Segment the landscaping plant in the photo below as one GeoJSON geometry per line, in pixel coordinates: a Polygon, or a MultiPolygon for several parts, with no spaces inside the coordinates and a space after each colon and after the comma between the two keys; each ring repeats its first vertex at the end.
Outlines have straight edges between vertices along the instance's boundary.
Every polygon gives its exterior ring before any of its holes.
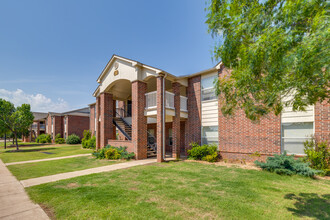
{"type": "Polygon", "coordinates": [[[322,142],[318,143],[314,138],[310,140],[307,140],[304,144],[304,151],[306,155],[304,159],[305,161],[310,163],[310,167],[314,169],[321,170],[320,175],[330,175],[330,149],[327,141],[322,142]]]}
{"type": "Polygon", "coordinates": [[[104,158],[111,159],[124,159],[129,160],[133,158],[134,158],[135,154],[133,152],[129,152],[127,151],[127,147],[116,147],[108,145],[107,146],[99,150],[93,152],[92,155],[96,157],[98,159],[106,159],[104,158]],[[119,158],[117,155],[118,152],[119,158]]]}
{"type": "Polygon", "coordinates": [[[88,130],[84,130],[83,135],[84,136],[82,140],[81,139],[82,143],[82,147],[84,148],[88,148],[95,149],[96,147],[96,138],[95,136],[91,137],[91,132],[88,130]]]}
{"type": "Polygon", "coordinates": [[[51,135],[49,134],[43,134],[39,135],[36,139],[36,142],[39,143],[49,143],[53,142],[51,140],[51,135]]]}
{"type": "Polygon", "coordinates": [[[289,176],[296,174],[308,177],[313,177],[319,172],[309,167],[310,164],[302,161],[301,159],[296,159],[295,160],[294,155],[287,155],[286,150],[284,153],[279,155],[275,155],[272,157],[268,157],[265,163],[264,162],[256,161],[254,162],[256,165],[264,170],[282,175],[291,175],[289,176]]]}
{"type": "Polygon", "coordinates": [[[80,142],[81,144],[80,137],[75,134],[72,134],[68,136],[66,140],[66,143],[69,144],[80,144],[80,142]]]}
{"type": "Polygon", "coordinates": [[[105,157],[106,159],[110,159],[115,160],[120,159],[120,155],[117,149],[113,148],[109,148],[105,153],[105,157]]]}
{"type": "Polygon", "coordinates": [[[207,145],[205,144],[201,146],[198,144],[194,142],[189,145],[192,147],[189,151],[188,149],[188,155],[189,159],[200,160],[211,162],[215,162],[219,160],[219,153],[218,148],[216,145],[212,144],[207,145]]]}
{"type": "Polygon", "coordinates": [[[55,143],[58,144],[64,144],[65,143],[65,139],[61,137],[61,134],[57,134],[55,137],[55,143]]]}

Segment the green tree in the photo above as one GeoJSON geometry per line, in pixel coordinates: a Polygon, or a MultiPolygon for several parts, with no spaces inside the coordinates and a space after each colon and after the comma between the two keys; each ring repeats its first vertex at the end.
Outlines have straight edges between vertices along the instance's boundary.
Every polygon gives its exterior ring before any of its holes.
{"type": "Polygon", "coordinates": [[[28,104],[23,104],[15,109],[14,105],[12,103],[3,99],[0,99],[0,123],[6,128],[12,132],[15,138],[16,142],[16,149],[19,150],[17,139],[19,134],[24,134],[24,135],[28,134],[30,126],[32,125],[34,117],[30,109],[30,105],[28,104]]]}
{"type": "Polygon", "coordinates": [[[308,106],[324,100],[329,101],[329,86],[330,40],[329,7],[326,0],[212,0],[208,6],[207,24],[213,36],[218,39],[219,44],[215,46],[214,55],[215,59],[221,59],[224,65],[233,70],[228,77],[221,77],[215,85],[217,95],[221,94],[222,106],[221,110],[224,115],[232,115],[239,108],[244,110],[247,117],[254,121],[271,112],[279,115],[285,106],[291,106],[294,111],[303,111],[308,106]],[[287,96],[292,93],[292,98],[284,101],[283,97],[287,96]]]}
{"type": "Polygon", "coordinates": [[[4,149],[6,149],[7,141],[7,136],[9,132],[9,129],[0,122],[0,137],[4,137],[4,149]]]}

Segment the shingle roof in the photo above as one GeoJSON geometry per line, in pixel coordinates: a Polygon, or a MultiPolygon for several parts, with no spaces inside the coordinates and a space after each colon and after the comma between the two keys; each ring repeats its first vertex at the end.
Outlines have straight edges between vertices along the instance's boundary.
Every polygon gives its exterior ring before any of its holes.
{"type": "Polygon", "coordinates": [[[48,113],[34,112],[32,112],[34,117],[34,120],[37,121],[44,119],[46,119],[48,115],[48,113]]]}

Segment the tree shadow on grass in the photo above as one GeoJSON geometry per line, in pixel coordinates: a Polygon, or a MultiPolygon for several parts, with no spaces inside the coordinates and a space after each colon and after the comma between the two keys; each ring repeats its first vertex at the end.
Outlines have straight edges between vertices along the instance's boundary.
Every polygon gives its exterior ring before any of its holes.
{"type": "Polygon", "coordinates": [[[21,149],[17,151],[18,150],[11,150],[5,151],[5,153],[9,153],[24,152],[35,152],[42,151],[53,150],[57,148],[49,147],[51,148],[46,148],[30,149],[21,149]]]}
{"type": "Polygon", "coordinates": [[[294,200],[294,204],[295,208],[287,208],[288,210],[289,211],[293,213],[293,215],[300,217],[309,217],[319,219],[330,219],[330,194],[327,194],[319,195],[315,193],[301,193],[298,195],[292,194],[288,194],[284,197],[285,199],[294,200]]]}

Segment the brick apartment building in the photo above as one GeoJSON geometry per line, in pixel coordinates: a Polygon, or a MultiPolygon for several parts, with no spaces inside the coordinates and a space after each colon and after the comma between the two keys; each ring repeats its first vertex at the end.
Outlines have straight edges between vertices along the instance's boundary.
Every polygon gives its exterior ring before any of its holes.
{"type": "Polygon", "coordinates": [[[96,137],[98,149],[109,144],[115,146],[127,146],[128,150],[135,153],[137,159],[142,159],[156,155],[159,162],[166,160],[166,156],[179,157],[181,153],[186,153],[193,141],[202,144],[214,143],[218,145],[221,155],[225,158],[251,160],[251,154],[259,152],[263,157],[280,153],[285,150],[292,154],[298,155],[303,154],[303,142],[313,135],[318,139],[329,140],[330,134],[330,125],[329,120],[330,104],[326,102],[311,106],[304,112],[294,112],[287,107],[279,117],[271,114],[264,118],[257,125],[246,118],[244,112],[238,111],[234,117],[228,118],[221,115],[219,97],[215,96],[213,85],[214,79],[229,74],[229,70],[220,63],[209,69],[189,75],[178,77],[164,71],[121,56],[113,55],[97,80],[99,84],[93,95],[97,101],[90,105],[90,129],[96,137]]]}
{"type": "Polygon", "coordinates": [[[35,141],[35,138],[41,134],[45,133],[46,134],[50,134],[54,141],[56,134],[61,134],[62,137],[66,139],[68,135],[75,134],[82,138],[83,138],[83,131],[88,130],[90,126],[89,123],[89,115],[90,107],[79,109],[71,111],[60,113],[51,112],[45,113],[33,112],[34,117],[34,121],[32,126],[30,130],[30,137],[24,137],[23,141],[27,142],[31,141],[35,141]]]}

